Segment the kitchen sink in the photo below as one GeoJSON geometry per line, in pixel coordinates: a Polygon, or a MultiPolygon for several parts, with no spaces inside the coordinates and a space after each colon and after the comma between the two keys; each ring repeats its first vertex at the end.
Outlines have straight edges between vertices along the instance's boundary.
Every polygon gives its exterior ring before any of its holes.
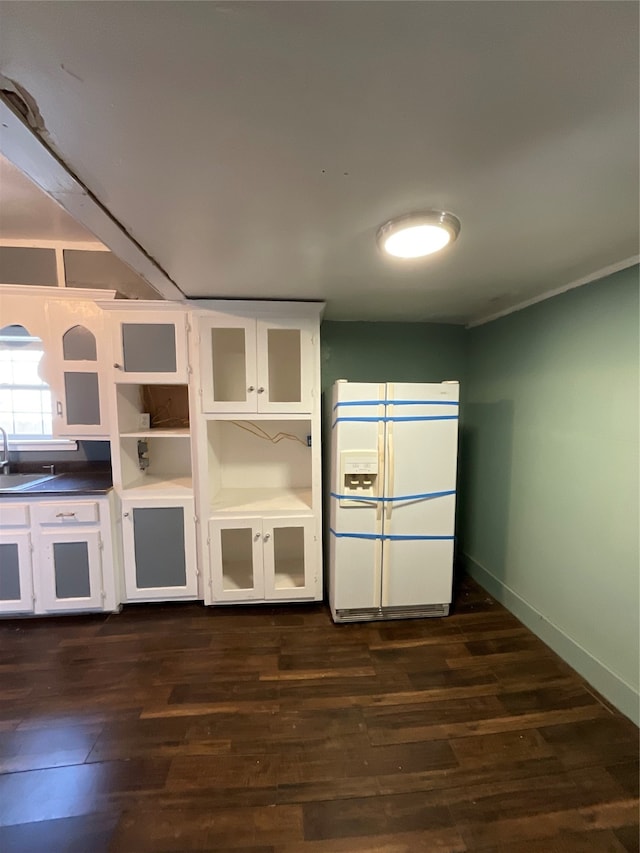
{"type": "Polygon", "coordinates": [[[33,485],[41,483],[51,479],[57,475],[49,474],[44,475],[40,474],[4,473],[0,475],[0,491],[4,491],[8,490],[15,491],[19,491],[33,485]]]}

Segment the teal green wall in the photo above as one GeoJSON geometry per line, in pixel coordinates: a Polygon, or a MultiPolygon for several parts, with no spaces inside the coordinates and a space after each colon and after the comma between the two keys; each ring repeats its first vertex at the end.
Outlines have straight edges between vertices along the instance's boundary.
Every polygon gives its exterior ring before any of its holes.
{"type": "Polygon", "coordinates": [[[469,351],[464,413],[465,429],[462,451],[461,516],[461,546],[469,571],[625,713],[637,721],[639,668],[638,438],[639,338],[638,267],[634,267],[467,332],[469,351]]]}
{"type": "Polygon", "coordinates": [[[321,327],[321,366],[323,391],[329,390],[337,379],[366,382],[404,381],[409,382],[437,382],[449,379],[462,381],[466,365],[465,346],[465,329],[461,326],[427,323],[348,322],[324,321],[321,327]]]}

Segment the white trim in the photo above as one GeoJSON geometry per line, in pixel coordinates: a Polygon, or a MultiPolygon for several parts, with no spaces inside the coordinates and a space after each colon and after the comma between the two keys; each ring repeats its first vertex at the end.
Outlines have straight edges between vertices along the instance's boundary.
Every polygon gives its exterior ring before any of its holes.
{"type": "MultiPolygon", "coordinates": [[[[4,284],[0,282],[0,295],[24,296],[30,298],[38,296],[47,299],[51,298],[103,302],[110,305],[111,300],[115,302],[116,290],[81,288],[59,288],[55,286],[24,285],[4,284]]],[[[154,305],[163,304],[152,300],[146,305],[154,305]]]]}
{"type": "Polygon", "coordinates": [[[630,684],[563,631],[560,627],[549,620],[540,612],[479,562],[466,554],[462,554],[466,571],[491,595],[502,604],[617,708],[637,725],[640,721],[640,698],[637,688],[630,684]]]}
{"type": "Polygon", "coordinates": [[[212,312],[220,312],[229,317],[251,317],[263,319],[275,318],[285,320],[293,320],[322,318],[326,303],[322,301],[314,300],[299,302],[288,300],[266,300],[221,299],[201,297],[189,297],[187,303],[189,308],[200,311],[197,316],[202,317],[210,317],[212,312]]]}
{"type": "Polygon", "coordinates": [[[123,262],[129,266],[157,292],[167,300],[184,301],[184,295],[164,271],[125,230],[122,226],[87,188],[79,181],[62,161],[30,127],[4,96],[0,93],[0,123],[2,130],[0,137],[0,153],[57,202],[78,222],[92,233],[123,262]]]}
{"type": "Polygon", "coordinates": [[[47,438],[28,440],[30,439],[14,439],[8,438],[8,446],[10,451],[30,452],[33,451],[74,451],[78,449],[78,441],[67,439],[45,439],[47,438]]]}
{"type": "Polygon", "coordinates": [[[485,324],[561,294],[633,266],[640,262],[640,255],[635,255],[596,271],[584,277],[557,288],[548,291],[495,313],[467,322],[465,328],[472,328],[485,324]]]}
{"type": "Polygon", "coordinates": [[[109,248],[98,242],[61,240],[47,239],[23,238],[14,238],[0,237],[0,247],[19,248],[51,249],[74,250],[105,252],[109,252],[109,248]]]}

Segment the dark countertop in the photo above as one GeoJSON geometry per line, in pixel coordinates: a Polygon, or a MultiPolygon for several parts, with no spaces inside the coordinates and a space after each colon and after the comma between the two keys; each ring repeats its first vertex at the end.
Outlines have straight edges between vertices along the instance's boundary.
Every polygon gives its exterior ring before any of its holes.
{"type": "Polygon", "coordinates": [[[8,497],[15,498],[38,496],[46,496],[101,495],[108,493],[112,487],[112,476],[110,472],[98,471],[89,471],[87,472],[73,472],[57,474],[43,482],[23,487],[18,490],[8,488],[0,490],[0,497],[4,498],[8,497]]]}

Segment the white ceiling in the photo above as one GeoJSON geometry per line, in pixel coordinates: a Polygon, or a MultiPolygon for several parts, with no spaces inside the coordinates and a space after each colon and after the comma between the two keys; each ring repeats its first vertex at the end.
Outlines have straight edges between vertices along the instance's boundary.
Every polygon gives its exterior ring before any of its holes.
{"type": "Polygon", "coordinates": [[[3,3],[0,8],[0,73],[22,86],[36,102],[46,128],[46,139],[67,165],[188,296],[326,299],[328,318],[465,322],[490,314],[624,261],[638,253],[638,4],[631,2],[392,2],[3,3]],[[377,225],[408,210],[434,207],[453,211],[463,223],[459,241],[443,255],[406,265],[385,261],[374,248],[377,225]]]}

